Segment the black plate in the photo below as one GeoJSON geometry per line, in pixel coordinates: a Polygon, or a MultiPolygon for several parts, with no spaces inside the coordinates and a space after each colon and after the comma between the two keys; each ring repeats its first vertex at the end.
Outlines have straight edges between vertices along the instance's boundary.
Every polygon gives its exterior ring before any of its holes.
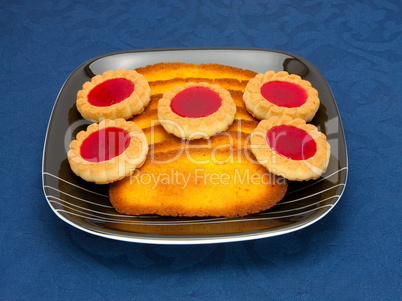
{"type": "Polygon", "coordinates": [[[274,236],[291,232],[305,227],[315,222],[327,214],[339,200],[345,188],[347,177],[347,153],[343,129],[334,97],[326,81],[317,68],[303,58],[284,52],[262,49],[238,48],[186,48],[182,49],[159,49],[121,52],[109,54],[92,59],[78,67],[65,82],[57,98],[50,118],[44,147],[43,162],[43,190],[49,204],[58,217],[77,228],[93,234],[113,239],[134,242],[169,244],[190,244],[240,241],[274,236]],[[297,183],[291,182],[286,197],[273,208],[267,211],[241,218],[170,218],[154,216],[128,216],[117,213],[108,200],[108,185],[96,185],[83,181],[72,173],[66,158],[69,143],[78,131],[83,129],[90,123],[82,119],[75,106],[76,94],[83,84],[96,74],[109,70],[138,68],[159,62],[214,63],[229,65],[262,73],[268,70],[280,71],[284,70],[301,76],[312,83],[319,93],[321,106],[312,123],[325,133],[331,146],[331,159],[326,173],[319,180],[297,183]]]}

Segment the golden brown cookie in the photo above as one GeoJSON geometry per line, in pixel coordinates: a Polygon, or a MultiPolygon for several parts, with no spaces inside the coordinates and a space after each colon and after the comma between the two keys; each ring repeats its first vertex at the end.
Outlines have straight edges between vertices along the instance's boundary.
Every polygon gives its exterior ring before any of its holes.
{"type": "Polygon", "coordinates": [[[121,118],[128,119],[137,114],[141,113],[148,104],[150,100],[151,91],[148,83],[144,76],[133,70],[128,70],[120,69],[115,71],[106,71],[101,75],[97,75],[83,85],[82,90],[78,91],[76,105],[78,110],[85,119],[95,122],[98,122],[104,119],[112,119],[121,118]]]}
{"type": "Polygon", "coordinates": [[[161,81],[177,78],[197,78],[220,79],[227,79],[225,78],[240,80],[248,80],[257,74],[255,72],[250,70],[219,64],[197,64],[178,62],[168,62],[164,63],[158,63],[135,69],[147,78],[148,81],[161,81]]]}
{"type": "Polygon", "coordinates": [[[70,143],[70,149],[67,154],[68,160],[74,173],[87,181],[99,184],[107,184],[121,179],[133,173],[135,169],[143,164],[146,158],[149,149],[145,134],[135,123],[121,119],[109,120],[107,119],[100,122],[89,125],[87,129],[78,133],[75,140],[70,143]]]}
{"type": "Polygon", "coordinates": [[[234,155],[232,151],[228,149],[215,150],[207,148],[191,148],[178,155],[176,151],[155,153],[152,159],[148,158],[144,165],[131,176],[112,184],[109,191],[110,201],[117,211],[124,214],[135,215],[155,214],[165,216],[223,216],[227,217],[242,216],[269,209],[282,199],[286,192],[288,184],[286,180],[270,173],[262,166],[253,162],[251,153],[246,149],[234,155]]]}
{"type": "Polygon", "coordinates": [[[267,119],[272,116],[289,116],[293,118],[302,118],[308,122],[312,120],[318,110],[320,103],[317,90],[313,88],[310,82],[303,80],[300,76],[282,71],[276,73],[273,71],[267,71],[265,74],[259,73],[248,82],[243,97],[247,110],[254,116],[260,120],[267,119]]]}
{"type": "Polygon", "coordinates": [[[288,180],[301,181],[319,178],[326,169],[329,162],[330,154],[330,146],[326,139],[326,136],[322,133],[312,124],[308,124],[302,119],[298,118],[294,119],[288,116],[278,117],[274,116],[266,120],[262,120],[250,136],[250,148],[259,163],[264,166],[272,173],[282,176],[288,180]]]}
{"type": "Polygon", "coordinates": [[[209,138],[215,134],[226,130],[233,122],[236,112],[236,106],[229,92],[217,85],[211,85],[207,83],[194,83],[190,82],[182,86],[177,86],[172,90],[165,93],[158,103],[158,120],[168,133],[171,133],[180,138],[189,139],[209,138]]]}

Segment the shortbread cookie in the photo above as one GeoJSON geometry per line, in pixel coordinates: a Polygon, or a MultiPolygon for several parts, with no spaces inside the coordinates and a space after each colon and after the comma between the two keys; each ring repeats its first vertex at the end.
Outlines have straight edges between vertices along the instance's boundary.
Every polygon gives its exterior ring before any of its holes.
{"type": "Polygon", "coordinates": [[[177,78],[192,78],[190,77],[198,78],[221,79],[225,79],[248,80],[256,75],[256,72],[250,70],[238,68],[226,65],[218,64],[197,64],[178,62],[168,62],[164,63],[159,63],[138,68],[136,70],[147,78],[148,81],[161,81],[177,78]]]}
{"type": "Polygon", "coordinates": [[[270,173],[263,167],[251,161],[252,154],[246,149],[233,159],[233,152],[228,149],[223,149],[216,151],[206,148],[190,149],[177,157],[177,152],[168,152],[154,153],[154,160],[148,159],[142,167],[129,177],[112,184],[109,191],[111,203],[117,211],[124,214],[133,215],[155,214],[165,216],[218,216],[230,217],[247,215],[269,209],[282,199],[286,192],[288,184],[284,178],[276,176],[270,173]],[[163,163],[155,164],[153,160],[163,163]]]}
{"type": "MultiPolygon", "coordinates": [[[[174,135],[167,133],[163,127],[159,124],[157,124],[143,129],[148,141],[150,146],[153,144],[159,143],[169,139],[176,138],[174,135]]],[[[249,134],[255,129],[258,124],[258,122],[254,120],[250,121],[249,120],[235,119],[232,125],[223,133],[230,132],[235,132],[240,134],[243,133],[249,134]]]]}
{"type": "Polygon", "coordinates": [[[288,180],[299,181],[314,179],[319,178],[326,169],[330,158],[330,146],[324,134],[318,131],[317,127],[311,124],[307,124],[303,119],[298,118],[294,119],[288,116],[278,117],[274,116],[266,120],[262,120],[250,136],[250,148],[259,163],[264,166],[272,173],[282,176],[288,180]]]}
{"type": "Polygon", "coordinates": [[[115,120],[103,120],[98,124],[96,123],[89,125],[87,129],[78,133],[75,140],[70,143],[70,149],[67,154],[68,160],[74,173],[87,181],[99,184],[107,184],[121,179],[131,174],[135,169],[143,164],[146,158],[149,149],[146,137],[142,130],[134,123],[120,118],[115,120]]]}
{"type": "Polygon", "coordinates": [[[148,83],[144,76],[133,70],[126,70],[121,69],[114,71],[106,71],[101,75],[97,75],[83,85],[83,88],[77,94],[77,98],[76,105],[78,110],[85,119],[95,122],[98,122],[104,119],[112,119],[121,118],[128,119],[137,114],[141,113],[148,104],[150,100],[151,91],[148,83]]]}
{"type": "Polygon", "coordinates": [[[233,122],[236,112],[236,106],[229,92],[217,85],[212,85],[205,83],[194,83],[190,82],[182,86],[177,86],[170,91],[165,93],[158,103],[158,120],[168,133],[171,133],[178,137],[186,139],[191,139],[208,138],[215,134],[226,130],[233,122]]]}
{"type": "Polygon", "coordinates": [[[293,118],[302,118],[308,122],[312,120],[318,110],[320,103],[317,90],[313,88],[310,82],[302,79],[300,76],[282,71],[276,73],[273,71],[267,71],[265,74],[259,73],[248,82],[243,97],[247,110],[254,116],[260,120],[267,119],[272,116],[289,116],[293,118]]]}
{"type": "Polygon", "coordinates": [[[152,81],[149,82],[150,87],[153,95],[158,94],[162,94],[172,89],[178,85],[183,85],[188,82],[206,82],[210,84],[216,84],[227,90],[238,90],[243,92],[248,82],[248,79],[239,80],[234,78],[221,78],[193,77],[189,77],[187,78],[174,78],[166,80],[152,81]]]}

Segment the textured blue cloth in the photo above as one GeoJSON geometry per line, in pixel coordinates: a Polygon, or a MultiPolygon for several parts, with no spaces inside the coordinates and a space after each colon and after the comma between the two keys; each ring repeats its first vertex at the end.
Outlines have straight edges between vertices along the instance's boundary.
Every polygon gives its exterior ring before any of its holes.
{"type": "Polygon", "coordinates": [[[227,0],[205,1],[56,1],[2,0],[0,14],[1,171],[0,234],[0,300],[257,300],[401,300],[401,194],[402,40],[402,4],[400,0],[268,1],[233,1],[227,0]],[[53,104],[64,81],[75,68],[92,57],[121,50],[197,46],[253,47],[275,49],[290,52],[306,58],[319,68],[331,87],[338,104],[347,138],[349,159],[349,178],[345,193],[335,208],[320,221],[302,230],[278,237],[236,243],[190,246],[146,245],[109,240],[80,231],[60,220],[49,208],[41,188],[41,166],[43,145],[48,121],[53,104]]]}

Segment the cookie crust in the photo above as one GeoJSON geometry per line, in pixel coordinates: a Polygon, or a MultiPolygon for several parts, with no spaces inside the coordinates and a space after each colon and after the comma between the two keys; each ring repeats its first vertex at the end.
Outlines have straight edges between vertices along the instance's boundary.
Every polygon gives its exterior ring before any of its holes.
{"type": "Polygon", "coordinates": [[[250,136],[250,149],[260,164],[268,169],[272,173],[293,181],[301,181],[315,179],[319,178],[325,171],[328,165],[330,157],[330,146],[324,134],[319,131],[314,125],[306,123],[303,119],[299,118],[294,119],[288,116],[278,117],[274,116],[266,120],[262,120],[250,136]],[[267,142],[266,136],[268,131],[272,128],[281,125],[289,125],[303,130],[313,138],[316,144],[316,153],[311,157],[304,160],[294,160],[281,155],[271,148],[267,142]]]}
{"type": "Polygon", "coordinates": [[[89,182],[94,182],[98,184],[107,184],[121,179],[133,173],[135,169],[141,166],[145,162],[149,147],[146,137],[142,130],[133,122],[127,121],[121,118],[114,120],[105,119],[98,124],[96,123],[89,125],[87,129],[78,133],[75,140],[70,143],[70,149],[67,153],[68,160],[71,168],[74,173],[83,179],[89,182]],[[116,127],[124,130],[129,133],[130,140],[129,144],[123,153],[108,160],[97,162],[91,162],[84,159],[81,154],[81,145],[90,134],[109,127],[116,127]]]}
{"type": "Polygon", "coordinates": [[[147,81],[144,76],[133,70],[119,69],[115,71],[110,70],[105,72],[101,75],[96,75],[89,81],[83,84],[82,90],[78,91],[77,96],[76,105],[78,110],[84,118],[93,122],[98,122],[104,119],[110,119],[123,118],[127,120],[133,116],[142,112],[149,103],[151,94],[151,90],[147,81]],[[88,100],[88,95],[93,88],[106,81],[112,79],[116,79],[118,78],[123,78],[131,81],[134,85],[134,90],[130,96],[119,102],[108,106],[98,106],[91,104],[88,100]]]}
{"type": "Polygon", "coordinates": [[[320,102],[318,95],[318,91],[313,87],[309,81],[303,80],[299,75],[291,74],[285,71],[275,72],[271,70],[264,73],[257,74],[254,78],[250,79],[246,87],[243,97],[247,110],[255,117],[261,120],[274,116],[280,117],[283,116],[289,116],[293,118],[301,118],[308,122],[312,120],[319,108],[320,102]],[[273,82],[275,81],[286,82],[298,85],[303,88],[307,95],[305,103],[300,106],[294,107],[289,107],[279,106],[265,99],[261,93],[261,89],[263,85],[269,82],[273,82]]]}

